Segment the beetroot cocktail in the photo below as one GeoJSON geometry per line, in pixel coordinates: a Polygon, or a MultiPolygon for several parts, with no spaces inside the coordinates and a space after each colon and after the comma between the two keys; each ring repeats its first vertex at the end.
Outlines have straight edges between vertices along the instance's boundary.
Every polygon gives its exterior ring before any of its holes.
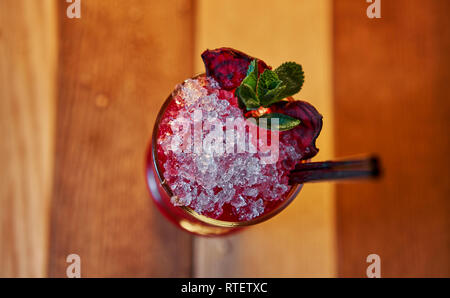
{"type": "Polygon", "coordinates": [[[161,211],[173,222],[187,231],[202,235],[213,235],[229,233],[239,228],[266,220],[282,210],[298,193],[304,181],[367,176],[374,172],[363,163],[347,165],[347,170],[343,170],[342,165],[334,162],[322,163],[306,163],[319,152],[314,143],[322,128],[322,117],[311,104],[291,98],[302,88],[304,76],[301,66],[293,62],[285,63],[273,70],[262,61],[235,50],[226,48],[203,52],[202,56],[206,67],[206,74],[189,79],[177,86],[164,104],[157,119],[147,160],[147,179],[151,193],[161,211]]]}

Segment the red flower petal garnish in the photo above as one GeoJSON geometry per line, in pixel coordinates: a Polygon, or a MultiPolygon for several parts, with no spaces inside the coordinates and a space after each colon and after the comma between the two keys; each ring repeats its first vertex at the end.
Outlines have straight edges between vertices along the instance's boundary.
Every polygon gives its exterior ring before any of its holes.
{"type": "Polygon", "coordinates": [[[310,159],[316,155],[319,150],[316,146],[315,142],[321,131],[323,122],[322,121],[322,115],[309,103],[302,101],[289,101],[291,102],[282,101],[274,104],[271,108],[272,112],[284,114],[301,120],[300,125],[290,130],[281,132],[279,137],[297,143],[297,148],[302,155],[302,160],[310,159]]]}
{"type": "MultiPolygon", "coordinates": [[[[220,48],[213,50],[206,50],[201,55],[205,65],[206,71],[206,75],[214,78],[223,89],[230,90],[237,88],[245,77],[250,63],[254,58],[232,48],[220,48]]],[[[258,59],[258,70],[260,74],[266,69],[271,69],[261,60],[258,59]]]]}

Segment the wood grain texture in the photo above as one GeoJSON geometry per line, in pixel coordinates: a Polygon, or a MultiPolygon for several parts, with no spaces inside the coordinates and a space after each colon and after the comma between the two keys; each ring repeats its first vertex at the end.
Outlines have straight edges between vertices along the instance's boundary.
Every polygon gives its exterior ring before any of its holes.
{"type": "Polygon", "coordinates": [[[144,156],[155,118],[161,104],[177,83],[192,75],[193,7],[191,1],[153,1],[91,0],[82,2],[82,16],[80,20],[66,18],[66,3],[60,2],[58,15],[60,28],[59,85],[54,194],[52,206],[52,227],[49,271],[51,276],[65,276],[67,255],[75,253],[81,256],[81,275],[85,277],[185,277],[191,274],[191,237],[178,230],[160,215],[147,193],[144,175],[144,156]]]}
{"type": "Polygon", "coordinates": [[[410,0],[382,1],[382,19],[369,20],[365,13],[368,4],[364,1],[338,0],[334,2],[334,28],[335,32],[334,67],[336,138],[336,154],[348,155],[364,152],[376,152],[380,154],[385,170],[384,178],[376,183],[365,183],[338,185],[337,192],[338,253],[338,270],[340,276],[365,276],[367,255],[375,253],[381,256],[381,274],[385,277],[415,277],[450,276],[450,191],[448,172],[450,147],[449,138],[450,86],[447,81],[450,76],[450,21],[448,17],[450,2],[445,0],[422,1],[410,0]]]}
{"type": "Polygon", "coordinates": [[[0,148],[0,277],[42,277],[46,275],[47,264],[49,216],[49,204],[51,188],[53,161],[54,115],[55,99],[56,63],[57,50],[56,37],[55,3],[50,0],[35,1],[19,0],[1,0],[0,5],[0,134],[2,138],[0,148]]]}
{"type": "MultiPolygon", "coordinates": [[[[331,2],[327,0],[303,1],[294,0],[272,1],[259,1],[257,6],[254,1],[241,0],[224,1],[199,0],[197,5],[196,30],[196,70],[200,73],[204,69],[200,57],[201,51],[224,46],[232,47],[263,59],[272,66],[277,66],[288,60],[303,64],[306,75],[306,84],[296,98],[309,100],[324,116],[324,127],[318,143],[320,150],[317,160],[331,158],[333,150],[331,96],[332,92],[331,85],[331,2]]],[[[333,276],[335,272],[334,205],[332,183],[306,185],[297,199],[282,213],[269,221],[250,228],[238,234],[221,239],[196,239],[194,247],[195,277],[248,277],[333,276]]]]}

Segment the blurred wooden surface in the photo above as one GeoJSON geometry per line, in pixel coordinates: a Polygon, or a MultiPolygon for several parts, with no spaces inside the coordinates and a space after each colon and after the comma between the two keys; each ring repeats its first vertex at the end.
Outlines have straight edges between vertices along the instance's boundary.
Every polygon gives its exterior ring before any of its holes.
{"type": "Polygon", "coordinates": [[[32,1],[2,0],[0,4],[0,134],[2,139],[0,146],[0,277],[41,277],[46,275],[48,247],[49,203],[51,188],[53,161],[54,116],[56,61],[56,33],[55,4],[52,0],[32,1]]]}
{"type": "Polygon", "coordinates": [[[29,276],[66,276],[66,256],[75,253],[81,256],[81,275],[85,277],[149,277],[352,276],[365,277],[367,254],[380,254],[382,277],[450,276],[450,188],[446,168],[449,163],[450,87],[447,81],[450,76],[450,2],[443,0],[424,1],[410,0],[382,1],[382,20],[369,20],[366,15],[367,1],[343,0],[305,0],[259,1],[177,0],[82,1],[81,20],[67,18],[65,1],[0,0],[0,134],[3,138],[0,151],[0,277],[29,276]],[[386,174],[381,181],[338,184],[336,194],[333,185],[325,183],[306,185],[297,199],[284,212],[268,222],[232,236],[220,239],[193,238],[175,228],[161,216],[152,203],[146,189],[144,177],[144,155],[156,114],[161,104],[175,84],[204,69],[199,55],[204,49],[229,45],[264,59],[273,66],[290,59],[303,64],[307,82],[297,98],[311,101],[324,116],[324,126],[318,145],[321,150],[316,160],[373,152],[380,153],[386,174]]]}
{"type": "Polygon", "coordinates": [[[365,277],[367,255],[375,253],[381,256],[381,274],[385,277],[413,277],[450,276],[450,188],[448,179],[449,151],[450,104],[449,100],[450,88],[448,81],[450,74],[450,2],[446,0],[421,1],[417,0],[382,1],[382,20],[369,20],[365,15],[366,1],[336,0],[334,10],[335,49],[334,53],[335,117],[336,154],[344,156],[361,152],[379,152],[385,167],[385,177],[378,183],[359,183],[339,185],[337,189],[338,243],[338,270],[340,276],[354,276],[365,277]]]}
{"type": "MultiPolygon", "coordinates": [[[[267,63],[275,67],[288,60],[303,64],[306,76],[305,86],[296,97],[313,103],[324,116],[324,127],[318,143],[320,150],[317,160],[331,158],[333,149],[332,123],[331,48],[331,1],[326,0],[314,1],[305,0],[259,1],[257,6],[254,1],[244,0],[223,1],[199,0],[197,5],[196,42],[195,58],[197,72],[204,70],[199,54],[205,49],[226,46],[235,48],[264,59],[267,63]]],[[[334,201],[332,185],[326,183],[306,185],[296,200],[282,213],[269,221],[232,236],[221,239],[195,239],[194,252],[194,267],[195,277],[243,277],[256,276],[260,277],[331,276],[335,275],[334,201]]]]}
{"type": "Polygon", "coordinates": [[[56,142],[55,181],[51,221],[50,276],[65,276],[67,255],[74,253],[81,255],[82,277],[134,277],[138,276],[155,277],[185,277],[191,274],[191,237],[178,230],[162,217],[153,204],[147,192],[144,176],[144,156],[156,114],[162,103],[177,83],[192,75],[193,39],[193,7],[191,1],[134,1],[111,0],[107,1],[82,1],[82,19],[67,19],[65,15],[66,3],[60,1],[58,14],[60,31],[59,87],[56,142]]]}

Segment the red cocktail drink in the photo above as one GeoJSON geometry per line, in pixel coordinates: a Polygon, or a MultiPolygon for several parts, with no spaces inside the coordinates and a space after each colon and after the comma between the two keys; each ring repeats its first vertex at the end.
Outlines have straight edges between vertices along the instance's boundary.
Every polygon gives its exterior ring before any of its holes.
{"type": "Polygon", "coordinates": [[[371,176],[372,171],[365,162],[337,162],[305,163],[319,152],[314,143],[322,127],[322,117],[313,106],[306,102],[294,100],[291,96],[300,90],[304,78],[301,66],[293,62],[285,63],[273,71],[263,62],[232,49],[224,48],[203,53],[207,73],[190,79],[177,86],[161,108],[154,127],[151,145],[148,150],[146,169],[148,185],[153,198],[161,211],[174,223],[186,231],[201,235],[223,235],[266,220],[283,210],[297,195],[303,182],[318,180],[371,176]]]}
{"type": "Polygon", "coordinates": [[[177,88],[164,104],[157,118],[147,158],[147,179],[151,193],[161,211],[173,222],[184,229],[204,235],[228,233],[238,228],[266,220],[281,211],[300,191],[299,184],[289,184],[288,174],[294,167],[300,155],[287,139],[280,139],[277,145],[272,139],[279,137],[278,133],[263,129],[248,121],[244,116],[233,93],[221,89],[213,79],[203,75],[186,81],[177,88]],[[208,145],[204,142],[212,133],[223,131],[222,136],[214,139],[222,141],[222,150],[208,150],[208,145]],[[195,139],[200,132],[201,148],[196,148],[195,139]],[[203,114],[201,119],[194,119],[194,112],[203,114]],[[265,141],[255,134],[259,133],[266,136],[265,141]],[[194,131],[197,125],[201,126],[201,132],[194,131]],[[257,150],[259,140],[261,146],[265,151],[257,150]],[[273,146],[272,155],[267,149],[273,146]],[[211,129],[212,124],[218,126],[211,129]]]}

